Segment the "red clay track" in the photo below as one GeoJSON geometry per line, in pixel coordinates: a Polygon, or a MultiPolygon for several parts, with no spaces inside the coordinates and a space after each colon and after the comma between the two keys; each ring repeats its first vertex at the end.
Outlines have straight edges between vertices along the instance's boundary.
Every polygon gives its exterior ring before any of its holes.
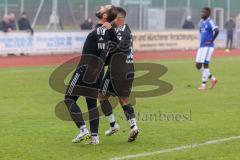
{"type": "MultiPolygon", "coordinates": [[[[68,55],[57,55],[37,56],[22,56],[2,57],[0,59],[0,68],[20,67],[33,66],[43,66],[56,65],[61,64],[70,59],[74,57],[78,56],[78,54],[72,54],[68,55]]],[[[151,52],[139,53],[135,53],[135,60],[139,61],[146,60],[159,60],[164,59],[162,60],[182,59],[190,59],[195,57],[196,51],[187,51],[181,50],[183,51],[167,51],[151,52]]],[[[240,56],[240,50],[233,50],[229,52],[225,52],[224,50],[216,50],[214,54],[215,57],[231,57],[240,56]]]]}

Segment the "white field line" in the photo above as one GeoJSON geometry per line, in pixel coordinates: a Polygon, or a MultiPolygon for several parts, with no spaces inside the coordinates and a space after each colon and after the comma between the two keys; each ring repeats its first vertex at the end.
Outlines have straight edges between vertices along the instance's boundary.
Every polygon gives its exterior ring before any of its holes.
{"type": "Polygon", "coordinates": [[[139,153],[139,154],[128,155],[120,157],[114,157],[110,159],[113,160],[124,160],[138,158],[146,157],[160,154],[181,151],[188,149],[198,148],[204,146],[212,145],[235,140],[239,140],[240,138],[240,136],[232,136],[234,137],[225,138],[216,140],[212,140],[204,142],[205,143],[194,144],[184,145],[179,147],[166,149],[156,151],[148,152],[139,153]]]}

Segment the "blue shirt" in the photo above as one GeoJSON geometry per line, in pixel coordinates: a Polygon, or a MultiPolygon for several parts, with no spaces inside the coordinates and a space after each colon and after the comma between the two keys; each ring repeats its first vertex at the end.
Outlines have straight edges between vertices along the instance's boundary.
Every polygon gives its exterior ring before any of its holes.
{"type": "Polygon", "coordinates": [[[203,19],[201,19],[199,23],[200,35],[200,48],[205,47],[214,47],[214,43],[213,43],[206,45],[206,42],[209,42],[213,40],[213,37],[214,31],[217,27],[218,28],[215,24],[212,19],[209,18],[205,20],[203,19]]]}

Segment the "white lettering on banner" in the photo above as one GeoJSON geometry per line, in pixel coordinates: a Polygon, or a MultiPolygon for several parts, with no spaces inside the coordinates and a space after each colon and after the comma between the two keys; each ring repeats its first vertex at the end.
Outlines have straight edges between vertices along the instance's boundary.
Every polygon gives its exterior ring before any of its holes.
{"type": "Polygon", "coordinates": [[[57,54],[62,53],[66,53],[81,52],[83,47],[83,45],[88,33],[86,32],[43,32],[35,33],[33,37],[31,35],[27,33],[17,32],[13,32],[11,33],[0,33],[0,55],[5,55],[10,53],[17,54],[23,53],[31,55],[40,54],[50,54],[55,53],[57,54]]]}
{"type": "MultiPolygon", "coordinates": [[[[139,51],[151,51],[172,50],[178,50],[193,49],[197,49],[199,46],[199,31],[195,30],[173,30],[175,31],[170,31],[150,32],[136,32],[133,34],[134,44],[133,42],[134,48],[133,46],[134,50],[139,51]]],[[[223,32],[220,32],[220,33],[215,43],[217,48],[224,48],[225,46],[225,39],[222,37],[225,37],[223,32]]]]}
{"type": "MultiPolygon", "coordinates": [[[[29,33],[21,32],[11,32],[9,33],[0,33],[0,55],[6,55],[10,53],[18,55],[22,53],[31,55],[44,54],[59,54],[64,53],[64,54],[77,52],[79,53],[81,52],[86,38],[89,32],[36,32],[32,37],[29,33]]],[[[174,31],[147,32],[133,32],[133,47],[135,51],[151,51],[172,50],[195,49],[199,48],[199,34],[197,30],[188,30],[190,31],[182,30],[178,30],[174,31]]],[[[226,37],[224,32],[221,32],[216,41],[216,48],[225,48],[225,37],[226,37]]],[[[101,44],[98,44],[99,49],[105,49],[105,45],[101,44]]]]}
{"type": "Polygon", "coordinates": [[[195,31],[181,31],[177,30],[179,31],[171,31],[151,32],[135,32],[133,38],[134,36],[134,50],[141,51],[149,51],[168,50],[189,49],[196,49],[199,45],[199,43],[198,32],[194,30],[195,31]]]}

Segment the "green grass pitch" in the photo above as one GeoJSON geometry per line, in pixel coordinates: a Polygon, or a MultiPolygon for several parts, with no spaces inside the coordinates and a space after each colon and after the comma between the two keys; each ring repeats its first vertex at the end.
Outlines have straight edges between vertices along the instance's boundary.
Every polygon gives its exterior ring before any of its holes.
{"type": "MultiPolygon", "coordinates": [[[[239,74],[240,62],[240,58],[215,58],[211,66],[213,73],[219,78],[219,84],[212,90],[208,90],[205,92],[200,92],[196,89],[200,83],[200,76],[199,72],[195,70],[193,60],[168,60],[154,61],[154,63],[159,63],[164,65],[168,68],[168,72],[160,79],[164,80],[172,84],[175,88],[169,93],[162,96],[150,98],[139,98],[135,107],[136,112],[140,114],[138,125],[140,129],[140,133],[136,142],[132,143],[127,143],[128,131],[128,123],[122,118],[124,116],[120,106],[115,111],[117,119],[121,127],[121,131],[117,134],[111,137],[105,137],[104,132],[108,127],[107,118],[101,118],[100,123],[100,145],[96,146],[89,146],[82,144],[72,144],[71,141],[78,131],[73,123],[62,121],[56,117],[54,110],[56,105],[64,96],[56,92],[51,89],[48,84],[48,80],[49,76],[56,66],[44,67],[33,67],[6,69],[0,69],[0,82],[1,86],[0,95],[1,98],[0,103],[1,108],[0,113],[0,160],[52,160],[103,160],[134,154],[144,153],[154,151],[195,143],[202,143],[206,141],[240,135],[240,78],[239,74]],[[146,116],[160,112],[167,115],[181,115],[192,116],[181,120],[154,119],[146,118],[146,116]]],[[[182,151],[154,155],[148,157],[136,158],[143,160],[151,159],[178,160],[239,160],[240,154],[239,150],[240,140],[231,141],[182,151]]],[[[80,102],[84,108],[86,108],[84,103],[80,102]]],[[[141,89],[148,89],[146,86],[141,89]]]]}

